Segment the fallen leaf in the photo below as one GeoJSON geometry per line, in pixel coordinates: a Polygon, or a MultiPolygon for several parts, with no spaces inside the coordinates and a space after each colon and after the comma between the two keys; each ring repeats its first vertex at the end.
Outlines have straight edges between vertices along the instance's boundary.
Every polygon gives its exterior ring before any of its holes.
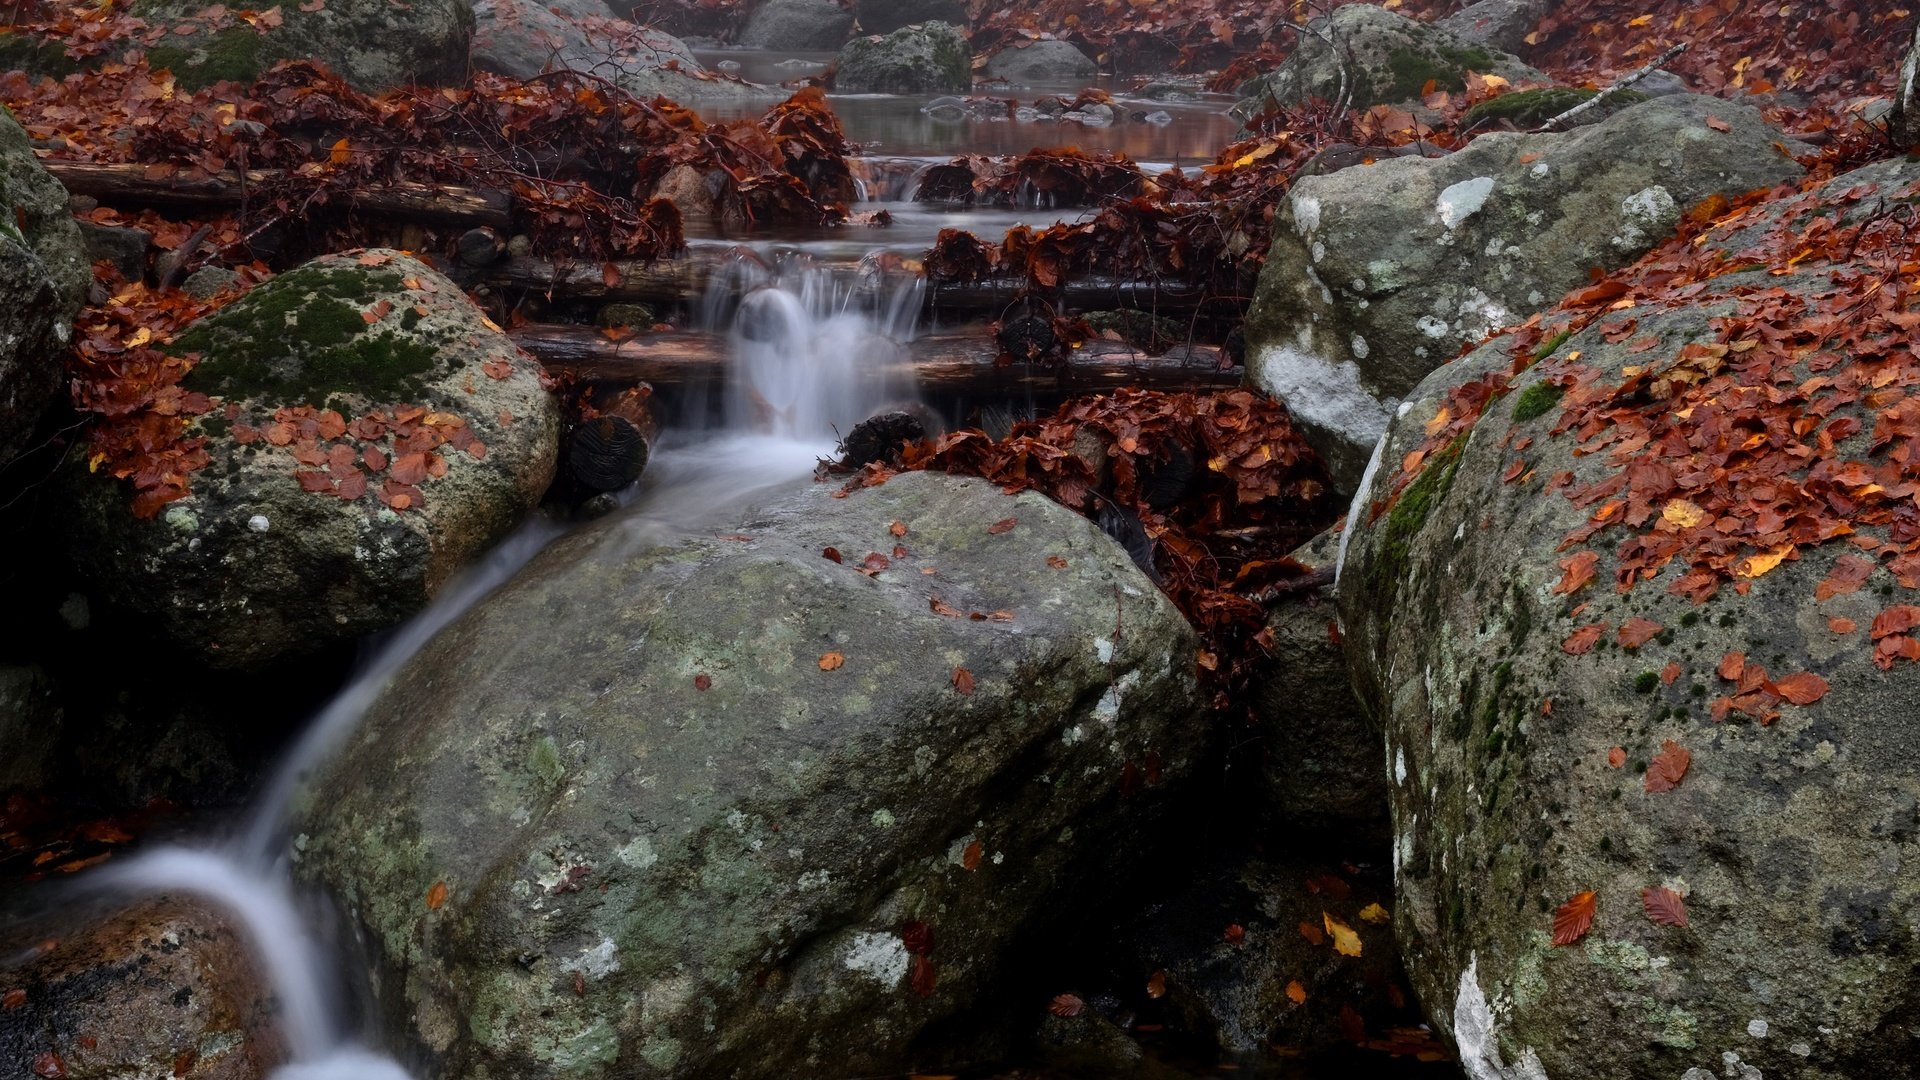
{"type": "Polygon", "coordinates": [[[1634,617],[1626,621],[1618,631],[1616,639],[1621,646],[1629,651],[1638,649],[1659,634],[1664,628],[1660,623],[1640,617],[1634,617]]]}
{"type": "Polygon", "coordinates": [[[962,860],[963,868],[969,872],[977,870],[982,861],[984,853],[983,843],[977,839],[970,842],[963,851],[962,860]]]}
{"type": "Polygon", "coordinates": [[[1624,748],[1617,746],[1610,748],[1607,757],[1607,761],[1610,768],[1619,769],[1625,765],[1627,758],[1624,748]]]}
{"type": "Polygon", "coordinates": [[[908,528],[903,522],[896,520],[889,525],[889,530],[892,536],[899,538],[905,537],[908,532],[908,528]]]}
{"type": "Polygon", "coordinates": [[[445,902],[448,895],[448,888],[444,881],[437,881],[428,891],[426,895],[426,903],[430,911],[437,911],[445,902]]]}
{"type": "Polygon", "coordinates": [[[1362,955],[1362,943],[1356,931],[1349,925],[1335,918],[1329,913],[1323,911],[1323,921],[1326,931],[1332,938],[1336,952],[1349,957],[1358,957],[1362,955]]]}
{"type": "Polygon", "coordinates": [[[1554,914],[1551,943],[1555,946],[1565,946],[1575,943],[1588,934],[1595,916],[1597,907],[1597,894],[1592,891],[1585,891],[1577,894],[1556,910],[1554,914]]]}
{"type": "Polygon", "coordinates": [[[1308,994],[1303,985],[1296,980],[1290,980],[1285,991],[1288,999],[1297,1005],[1302,1004],[1307,1000],[1308,994]]]}
{"type": "Polygon", "coordinates": [[[1662,520],[1682,528],[1691,528],[1699,525],[1708,518],[1706,512],[1696,504],[1684,499],[1673,499],[1662,510],[1662,520]]]}
{"type": "Polygon", "coordinates": [[[1311,945],[1318,946],[1325,943],[1326,936],[1320,927],[1310,922],[1303,921],[1298,924],[1298,929],[1301,934],[1311,945]]]}
{"type": "Polygon", "coordinates": [[[1725,654],[1717,666],[1716,672],[1722,680],[1734,682],[1738,682],[1745,669],[1745,653],[1738,651],[1731,651],[1725,654]]]}
{"type": "Polygon", "coordinates": [[[68,1074],[63,1060],[56,1052],[46,1051],[36,1056],[33,1063],[33,1075],[50,1080],[63,1080],[68,1074]]]}
{"type": "Polygon", "coordinates": [[[1243,945],[1245,940],[1245,929],[1241,924],[1235,923],[1228,925],[1223,934],[1224,940],[1229,944],[1237,947],[1243,945]]]}
{"type": "Polygon", "coordinates": [[[1706,126],[1715,131],[1724,133],[1731,132],[1731,125],[1726,121],[1712,114],[1708,114],[1705,121],[1706,126]]]}
{"type": "Polygon", "coordinates": [[[1828,620],[1828,630],[1837,635],[1846,635],[1855,632],[1858,628],[1855,620],[1843,617],[1833,617],[1828,620]]]}
{"type": "Polygon", "coordinates": [[[1663,685],[1672,686],[1683,673],[1682,666],[1676,661],[1669,661],[1663,668],[1660,674],[1660,679],[1663,685]]]}
{"type": "Polygon", "coordinates": [[[838,669],[843,666],[845,659],[842,653],[835,651],[831,651],[824,654],[819,658],[818,666],[821,671],[828,672],[838,669]]]}
{"type": "Polygon", "coordinates": [[[1641,896],[1647,917],[1657,924],[1681,928],[1687,927],[1688,923],[1684,899],[1677,893],[1663,885],[1642,889],[1641,896]]]}
{"type": "Polygon", "coordinates": [[[19,1008],[26,1004],[28,997],[26,989],[15,988],[6,991],[4,995],[0,995],[0,1009],[11,1010],[19,1008]]]}
{"type": "Polygon", "coordinates": [[[929,955],[919,954],[913,957],[911,977],[911,987],[915,994],[922,997],[930,997],[936,989],[937,975],[935,966],[929,955]]]}
{"type": "Polygon", "coordinates": [[[1578,552],[1557,562],[1564,572],[1562,577],[1552,590],[1554,594],[1569,595],[1584,587],[1593,580],[1598,561],[1598,553],[1588,550],[1578,552]]]}
{"type": "Polygon", "coordinates": [[[1690,751],[1671,740],[1666,740],[1649,765],[1644,780],[1644,790],[1649,793],[1661,793],[1674,790],[1681,782],[1690,768],[1691,756],[1690,751]]]}
{"type": "Polygon", "coordinates": [[[971,672],[963,667],[957,667],[952,671],[951,682],[954,689],[963,696],[969,696],[974,692],[975,680],[971,672]]]}
{"type": "Polygon", "coordinates": [[[694,685],[697,690],[704,691],[711,688],[712,681],[709,675],[703,673],[695,675],[694,685]]]}
{"type": "Polygon", "coordinates": [[[1578,629],[1562,642],[1562,650],[1569,655],[1582,655],[1592,650],[1599,642],[1604,635],[1607,628],[1605,624],[1594,624],[1578,629]]]}
{"type": "Polygon", "coordinates": [[[1829,687],[1827,680],[1816,674],[1803,672],[1776,680],[1774,686],[1781,696],[1794,705],[1805,706],[1816,702],[1827,694],[1829,687]]]}
{"type": "Polygon", "coordinates": [[[1054,997],[1049,1004],[1049,1012],[1056,1017],[1071,1018],[1080,1016],[1085,1008],[1085,1002],[1074,994],[1061,994],[1054,997]]]}
{"type": "Polygon", "coordinates": [[[1062,569],[1066,569],[1069,565],[1066,559],[1057,555],[1049,555],[1046,561],[1049,567],[1057,570],[1062,569]]]}
{"type": "Polygon", "coordinates": [[[1003,534],[1012,530],[1017,524],[1017,518],[1009,517],[996,522],[989,526],[986,531],[990,534],[995,535],[1003,534]]]}
{"type": "Polygon", "coordinates": [[[837,548],[831,547],[825,547],[822,552],[822,556],[827,559],[836,563],[843,563],[843,558],[841,553],[837,548]]]}
{"type": "Polygon", "coordinates": [[[1146,985],[1146,991],[1148,998],[1157,1000],[1166,994],[1166,976],[1164,970],[1156,970],[1150,975],[1146,985]]]}
{"type": "Polygon", "coordinates": [[[1376,902],[1369,904],[1359,912],[1359,918],[1365,922],[1377,925],[1384,925],[1390,921],[1391,916],[1383,906],[1376,902]]]}

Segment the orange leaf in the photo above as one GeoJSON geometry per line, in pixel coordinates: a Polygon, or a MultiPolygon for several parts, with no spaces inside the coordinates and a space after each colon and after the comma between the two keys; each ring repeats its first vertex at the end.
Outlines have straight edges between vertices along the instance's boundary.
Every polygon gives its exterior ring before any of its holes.
{"type": "Polygon", "coordinates": [[[1644,779],[1644,790],[1649,793],[1660,793],[1674,790],[1681,782],[1689,770],[1691,759],[1690,751],[1671,740],[1665,740],[1661,750],[1650,763],[1644,779]]]}
{"type": "Polygon", "coordinates": [[[1066,569],[1069,565],[1066,559],[1057,555],[1049,555],[1046,561],[1049,567],[1057,570],[1062,569],[1066,569]]]}
{"type": "Polygon", "coordinates": [[[1554,594],[1569,595],[1590,583],[1594,577],[1598,559],[1597,553],[1588,550],[1578,552],[1567,558],[1560,560],[1558,564],[1564,571],[1563,578],[1551,589],[1554,594]]]}
{"type": "Polygon", "coordinates": [[[1166,994],[1166,978],[1164,970],[1157,970],[1150,975],[1145,989],[1149,998],[1157,1000],[1166,994]]]}
{"type": "Polygon", "coordinates": [[[1841,617],[1833,617],[1828,620],[1828,627],[1831,632],[1838,635],[1846,635],[1857,631],[1857,624],[1853,619],[1841,617]]]}
{"type": "Polygon", "coordinates": [[[1311,945],[1318,946],[1324,944],[1326,939],[1324,931],[1317,925],[1307,921],[1303,921],[1298,924],[1298,929],[1301,934],[1311,945]]]}
{"type": "Polygon", "coordinates": [[[446,901],[448,894],[448,888],[444,881],[438,881],[430,888],[426,896],[426,902],[429,910],[438,910],[446,901]]]}
{"type": "Polygon", "coordinates": [[[1617,635],[1617,641],[1624,649],[1635,650],[1651,640],[1665,628],[1661,624],[1641,617],[1633,617],[1622,625],[1617,635]]]}
{"type": "Polygon", "coordinates": [[[1553,946],[1570,945],[1580,940],[1589,932],[1597,910],[1597,894],[1592,891],[1585,891],[1577,894],[1555,911],[1553,920],[1552,941],[1553,946]]]}
{"type": "Polygon", "coordinates": [[[901,538],[906,536],[908,532],[908,528],[903,522],[896,520],[889,525],[889,530],[892,535],[897,538],[901,538]]]}
{"type": "Polygon", "coordinates": [[[977,870],[982,861],[984,850],[982,843],[978,840],[973,840],[964,848],[962,859],[962,864],[964,869],[971,872],[977,870]]]}
{"type": "Polygon", "coordinates": [[[1731,651],[1724,655],[1716,669],[1718,676],[1724,681],[1738,682],[1745,669],[1745,652],[1731,651]]]}
{"type": "Polygon", "coordinates": [[[343,137],[332,144],[330,152],[330,161],[333,166],[338,167],[346,165],[351,158],[351,147],[348,139],[343,137]]]}
{"type": "Polygon", "coordinates": [[[1604,623],[1579,628],[1562,643],[1563,652],[1572,655],[1582,655],[1592,650],[1602,638],[1607,628],[1604,623]]]}
{"type": "Polygon", "coordinates": [[[1801,706],[1810,705],[1825,696],[1829,688],[1827,681],[1817,674],[1804,672],[1779,679],[1774,684],[1776,690],[1790,703],[1801,706]]]}
{"type": "Polygon", "coordinates": [[[1308,993],[1299,981],[1295,980],[1288,983],[1285,991],[1288,998],[1296,1005],[1303,1004],[1307,999],[1308,993]]]}
{"type": "Polygon", "coordinates": [[[951,679],[953,688],[963,696],[968,696],[973,693],[975,686],[975,679],[971,672],[963,667],[956,667],[953,671],[951,679]]]}
{"type": "Polygon", "coordinates": [[[1607,759],[1609,767],[1616,769],[1623,767],[1627,759],[1627,755],[1623,748],[1616,746],[1609,750],[1607,759]]]}
{"type": "Polygon", "coordinates": [[[1241,924],[1235,923],[1228,926],[1223,933],[1224,940],[1229,944],[1238,947],[1245,943],[1245,929],[1241,924]]]}
{"type": "Polygon", "coordinates": [[[1641,895],[1647,917],[1657,924],[1681,928],[1685,928],[1688,924],[1684,900],[1679,894],[1663,886],[1654,886],[1642,890],[1641,895]]]}
{"type": "Polygon", "coordinates": [[[1055,1017],[1070,1018],[1079,1016],[1085,1010],[1085,1002],[1077,996],[1070,994],[1061,994],[1053,998],[1049,1004],[1049,1010],[1055,1017]]]}
{"type": "Polygon", "coordinates": [[[824,654],[819,658],[818,666],[821,671],[834,671],[843,666],[845,659],[842,653],[835,651],[831,651],[824,654]]]}
{"type": "Polygon", "coordinates": [[[1705,121],[1706,126],[1715,131],[1726,133],[1731,131],[1731,125],[1726,121],[1714,115],[1709,114],[1705,121]]]}
{"type": "Polygon", "coordinates": [[[1681,665],[1675,661],[1671,661],[1665,665],[1659,677],[1663,685],[1670,686],[1679,678],[1683,670],[1681,665]]]}

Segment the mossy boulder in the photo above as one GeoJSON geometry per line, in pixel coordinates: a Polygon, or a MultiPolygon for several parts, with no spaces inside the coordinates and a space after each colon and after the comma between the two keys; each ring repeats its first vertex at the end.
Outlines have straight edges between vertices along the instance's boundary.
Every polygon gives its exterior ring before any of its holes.
{"type": "Polygon", "coordinates": [[[1000,49],[988,59],[985,74],[991,78],[1003,79],[1018,85],[1051,84],[1077,84],[1094,78],[1098,73],[1098,67],[1094,60],[1069,42],[1055,39],[1030,41],[1000,49]]]}
{"type": "Polygon", "coordinates": [[[1807,149],[1786,139],[1750,107],[1719,99],[1684,95],[1653,99],[1621,111],[1599,124],[1560,134],[1487,133],[1445,158],[1402,157],[1297,180],[1284,205],[1246,324],[1251,380],[1285,401],[1342,489],[1351,492],[1394,407],[1427,373],[1497,328],[1522,321],[1590,281],[1590,272],[1624,266],[1668,237],[1685,212],[1706,198],[1773,186],[1803,174],[1790,154],[1807,149]]]}
{"type": "Polygon", "coordinates": [[[146,52],[152,68],[170,70],[180,84],[193,90],[224,79],[248,84],[280,60],[312,59],[325,64],[362,92],[375,93],[402,85],[458,83],[465,78],[474,17],[468,0],[412,0],[404,5],[382,0],[331,0],[312,12],[296,4],[278,4],[271,19],[263,16],[249,24],[232,11],[208,18],[198,0],[134,0],[131,12],[170,32],[146,52]]]}
{"type": "Polygon", "coordinates": [[[186,330],[168,351],[202,356],[184,386],[212,398],[213,410],[193,420],[187,436],[204,439],[212,463],[189,476],[190,494],[148,519],[135,518],[121,483],[79,467],[72,482],[74,557],[107,595],[155,620],[178,643],[220,667],[255,666],[395,625],[420,609],[463,564],[514,528],[537,503],[552,477],[557,449],[558,409],[540,383],[540,370],[445,278],[405,254],[375,250],[317,259],[270,281],[186,330]]]}
{"type": "Polygon", "coordinates": [[[1370,4],[1351,4],[1316,20],[1298,34],[1299,44],[1278,69],[1249,81],[1241,90],[1241,112],[1255,115],[1272,103],[1291,105],[1310,99],[1336,100],[1345,94],[1353,107],[1418,100],[1429,83],[1442,90],[1462,91],[1468,73],[1499,75],[1513,82],[1550,82],[1549,77],[1505,52],[1370,4]]]}
{"type": "Polygon", "coordinates": [[[628,513],[562,538],[401,669],[339,755],[295,802],[296,874],[327,887],[368,932],[377,997],[390,1023],[411,1033],[434,1075],[538,1078],[887,1075],[975,1060],[980,1048],[939,1025],[998,1001],[1020,945],[1069,918],[1152,849],[1156,818],[1197,765],[1208,737],[1188,624],[1118,546],[1089,521],[1032,492],[1011,497],[986,480],[914,472],[837,500],[830,485],[811,485],[684,537],[666,536],[628,513]],[[869,578],[855,563],[898,545],[890,567],[869,578]]]}
{"type": "Polygon", "coordinates": [[[884,36],[858,37],[842,48],[834,74],[834,89],[842,93],[966,93],[972,86],[970,55],[966,37],[959,29],[947,23],[931,22],[903,27],[884,36]]]}
{"type": "Polygon", "coordinates": [[[277,1023],[274,990],[254,959],[253,947],[223,915],[201,901],[178,897],[157,897],[97,916],[70,903],[62,913],[17,921],[0,945],[0,987],[24,996],[0,1011],[0,1054],[10,1063],[9,1076],[107,1080],[111,1078],[188,1076],[210,1080],[262,1080],[286,1060],[288,1047],[277,1023]]]}
{"type": "Polygon", "coordinates": [[[90,276],[84,241],[68,207],[68,193],[37,161],[26,133],[5,109],[0,107],[0,293],[7,301],[0,309],[0,466],[32,444],[38,423],[63,385],[64,353],[72,337],[72,324],[90,276]]]}
{"type": "MultiPolygon", "coordinates": [[[[1634,509],[1628,538],[1612,530],[1570,551],[1568,537],[1610,511],[1568,497],[1608,482],[1664,522],[1666,453],[1580,451],[1587,432],[1558,430],[1565,403],[1622,386],[1638,371],[1675,365],[1685,344],[1727,342],[1726,319],[1767,293],[1838,311],[1863,287],[1841,248],[1781,276],[1744,254],[1770,229],[1844,229],[1920,192],[1920,162],[1894,161],[1836,178],[1825,189],[1826,214],[1787,218],[1780,199],[1698,240],[1727,270],[1677,295],[1653,296],[1567,336],[1553,357],[1525,368],[1528,347],[1501,336],[1427,377],[1392,424],[1356,508],[1337,590],[1357,691],[1384,728],[1393,813],[1397,932],[1418,997],[1473,1077],[1912,1077],[1920,980],[1912,929],[1920,920],[1920,780],[1909,720],[1920,707],[1920,668],[1877,668],[1868,627],[1904,594],[1876,567],[1859,590],[1823,597],[1818,585],[1877,528],[1860,519],[1860,534],[1810,540],[1765,575],[1726,583],[1704,604],[1672,590],[1699,551],[1688,547],[1622,592],[1623,557],[1663,541],[1634,509]],[[1724,657],[1737,651],[1760,681],[1816,672],[1828,689],[1766,724],[1712,702],[1743,691],[1721,674],[1724,657]],[[1454,387],[1514,371],[1517,352],[1523,369],[1466,431],[1402,475],[1454,387]],[[1597,894],[1597,918],[1584,938],[1560,948],[1550,943],[1556,908],[1588,890],[1597,894]],[[1648,790],[1646,768],[1669,740],[1691,752],[1691,766],[1674,790],[1648,790]],[[1658,886],[1685,895],[1686,927],[1650,919],[1641,891],[1658,886]],[[1590,586],[1562,585],[1579,550],[1599,555],[1590,586]],[[1632,618],[1650,620],[1660,632],[1631,649],[1616,633],[1632,618]],[[1546,379],[1577,383],[1564,397],[1533,392],[1546,379]],[[1590,651],[1573,634],[1595,624],[1605,631],[1590,651]]],[[[1734,409],[1689,408],[1673,402],[1674,446],[1699,446],[1701,471],[1679,483],[1720,485],[1714,426],[1734,409]]],[[[1796,435],[1737,454],[1725,468],[1813,485],[1796,435]]],[[[1806,357],[1829,386],[1887,371],[1880,342],[1858,352],[1839,338],[1806,357]]],[[[1868,398],[1821,412],[1823,433],[1858,420],[1869,433],[1889,399],[1868,398]]],[[[1900,473],[1888,446],[1862,435],[1834,456],[1900,473]]],[[[1755,375],[1754,394],[1780,379],[1755,375]]]]}
{"type": "MultiPolygon", "coordinates": [[[[1592,89],[1557,87],[1544,87],[1506,93],[1478,104],[1468,110],[1461,121],[1463,130],[1505,123],[1522,130],[1535,128],[1594,98],[1600,92],[1592,89]]],[[[1564,123],[1569,127],[1599,123],[1612,114],[1632,105],[1648,100],[1649,94],[1630,89],[1620,91],[1564,123]]]]}

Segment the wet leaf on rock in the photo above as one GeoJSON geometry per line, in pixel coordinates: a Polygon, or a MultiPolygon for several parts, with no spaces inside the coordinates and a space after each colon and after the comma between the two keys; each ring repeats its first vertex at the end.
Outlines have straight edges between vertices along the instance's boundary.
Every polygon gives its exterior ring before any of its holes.
{"type": "Polygon", "coordinates": [[[1679,894],[1664,886],[1655,886],[1643,889],[1641,894],[1645,911],[1648,918],[1657,924],[1681,928],[1687,927],[1688,923],[1684,900],[1679,894]]]}
{"type": "Polygon", "coordinates": [[[1649,793],[1662,793],[1674,790],[1683,780],[1690,768],[1691,752],[1672,740],[1665,740],[1661,750],[1651,761],[1644,778],[1644,790],[1649,793]]]}
{"type": "Polygon", "coordinates": [[[1564,946],[1573,944],[1587,935],[1594,920],[1597,908],[1597,894],[1592,891],[1582,891],[1555,910],[1551,938],[1553,946],[1564,946]]]}
{"type": "Polygon", "coordinates": [[[829,651],[820,657],[818,663],[819,669],[824,672],[831,672],[842,667],[845,661],[844,655],[837,651],[829,651]]]}
{"type": "Polygon", "coordinates": [[[1061,994],[1054,997],[1049,1004],[1049,1012],[1056,1017],[1071,1018],[1080,1016],[1085,1008],[1085,1002],[1077,996],[1072,994],[1061,994]]]}

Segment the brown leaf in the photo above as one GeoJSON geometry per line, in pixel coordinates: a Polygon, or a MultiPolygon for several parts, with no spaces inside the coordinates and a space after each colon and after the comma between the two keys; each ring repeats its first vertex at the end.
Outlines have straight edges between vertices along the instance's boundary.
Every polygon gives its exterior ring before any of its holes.
{"type": "Polygon", "coordinates": [[[1164,970],[1156,970],[1150,975],[1146,985],[1146,993],[1149,998],[1156,1000],[1164,996],[1166,992],[1166,976],[1164,970]]]}
{"type": "Polygon", "coordinates": [[[26,1004],[28,997],[27,990],[19,988],[6,990],[5,994],[0,996],[0,1009],[13,1010],[21,1007],[26,1004]]]}
{"type": "Polygon", "coordinates": [[[1049,567],[1057,570],[1062,569],[1066,569],[1069,565],[1066,559],[1057,555],[1049,555],[1046,561],[1049,567]]]}
{"type": "Polygon", "coordinates": [[[843,558],[841,553],[836,547],[828,547],[823,549],[822,556],[827,559],[836,563],[843,563],[843,558]]]}
{"type": "Polygon", "coordinates": [[[1837,635],[1847,635],[1855,632],[1858,628],[1854,619],[1842,617],[1833,617],[1828,620],[1828,630],[1837,635]]]}
{"type": "Polygon", "coordinates": [[[1661,750],[1650,763],[1644,778],[1644,790],[1649,793],[1661,793],[1674,790],[1681,782],[1689,770],[1691,759],[1690,751],[1671,740],[1665,740],[1661,750]]]}
{"type": "Polygon", "coordinates": [[[1562,642],[1562,650],[1569,655],[1582,655],[1592,650],[1599,642],[1607,629],[1606,624],[1593,624],[1578,629],[1562,642]]]}
{"type": "Polygon", "coordinates": [[[1859,590],[1869,578],[1876,566],[1872,560],[1853,555],[1841,555],[1827,577],[1816,588],[1815,595],[1816,601],[1824,601],[1836,596],[1851,594],[1859,590]]]}
{"type": "Polygon", "coordinates": [[[976,871],[982,862],[984,851],[983,844],[977,839],[970,842],[963,851],[962,860],[963,868],[969,872],[976,871]]]}
{"type": "Polygon", "coordinates": [[[1619,769],[1625,765],[1627,758],[1626,751],[1622,747],[1616,746],[1610,749],[1607,756],[1607,761],[1610,768],[1619,769]]]}
{"type": "Polygon", "coordinates": [[[1324,944],[1326,939],[1324,931],[1317,925],[1307,921],[1303,921],[1298,924],[1298,929],[1301,934],[1311,945],[1318,946],[1324,944]]]}
{"type": "Polygon", "coordinates": [[[1049,1012],[1056,1017],[1071,1018],[1080,1016],[1085,1008],[1085,1002],[1080,998],[1072,994],[1060,994],[1053,998],[1049,1004],[1049,1012]]]}
{"type": "Polygon", "coordinates": [[[1805,706],[1816,702],[1827,694],[1829,687],[1827,681],[1817,674],[1803,672],[1776,680],[1774,686],[1781,696],[1794,705],[1805,706]]]}
{"type": "Polygon", "coordinates": [[[1562,578],[1552,589],[1553,594],[1569,595],[1584,587],[1593,580],[1598,561],[1598,554],[1589,550],[1583,550],[1563,559],[1559,560],[1558,564],[1564,571],[1562,578]]]}
{"type": "Polygon", "coordinates": [[[1660,678],[1663,685],[1672,686],[1683,672],[1682,666],[1676,661],[1669,661],[1661,671],[1660,678]]]}
{"type": "Polygon", "coordinates": [[[938,596],[929,597],[929,605],[931,610],[938,615],[951,618],[964,618],[966,613],[946,603],[938,596]]]}
{"type": "Polygon", "coordinates": [[[1902,604],[1889,607],[1876,616],[1871,627],[1871,637],[1875,641],[1897,634],[1905,634],[1916,626],[1920,626],[1920,608],[1913,605],[1902,604]]]}
{"type": "Polygon", "coordinates": [[[936,990],[937,976],[935,967],[929,955],[919,954],[912,957],[911,988],[916,995],[929,998],[936,990]]]}
{"type": "Polygon", "coordinates": [[[1641,896],[1647,917],[1657,924],[1681,928],[1687,927],[1688,923],[1684,899],[1677,893],[1663,886],[1656,886],[1642,889],[1641,896]]]}
{"type": "Polygon", "coordinates": [[[446,902],[448,895],[448,888],[444,881],[437,881],[428,891],[426,895],[426,903],[429,911],[436,911],[446,902]]]}
{"type": "Polygon", "coordinates": [[[1617,632],[1617,642],[1627,650],[1636,650],[1658,635],[1664,628],[1660,623],[1640,617],[1629,618],[1617,632]]]}
{"type": "Polygon", "coordinates": [[[994,523],[987,527],[987,533],[994,535],[1003,534],[1012,530],[1017,524],[1017,518],[1009,517],[994,523]]]}
{"type": "Polygon", "coordinates": [[[1225,928],[1223,935],[1224,940],[1229,944],[1236,947],[1244,945],[1246,934],[1245,928],[1240,924],[1234,923],[1225,928]]]}
{"type": "Polygon", "coordinates": [[[908,532],[908,528],[902,521],[894,520],[889,527],[890,534],[897,538],[902,538],[906,536],[908,532]]]}
{"type": "Polygon", "coordinates": [[[1725,654],[1717,666],[1716,672],[1723,681],[1738,682],[1745,670],[1746,660],[1744,652],[1731,651],[1725,654]]]}
{"type": "Polygon", "coordinates": [[[1304,1004],[1308,997],[1308,992],[1298,980],[1290,980],[1285,989],[1288,999],[1296,1005],[1304,1004]]]}
{"type": "Polygon", "coordinates": [[[1706,126],[1715,131],[1725,133],[1732,131],[1731,125],[1726,121],[1710,113],[1705,120],[1706,126]]]}
{"type": "Polygon", "coordinates": [[[1597,894],[1592,891],[1585,891],[1577,894],[1556,910],[1554,914],[1551,943],[1555,946],[1566,946],[1577,942],[1587,935],[1594,920],[1597,908],[1597,894]]]}
{"type": "Polygon", "coordinates": [[[963,667],[957,667],[952,671],[951,682],[954,689],[963,696],[969,696],[974,692],[975,682],[973,674],[967,669],[963,667]]]}
{"type": "Polygon", "coordinates": [[[830,651],[819,657],[818,666],[821,671],[828,672],[836,670],[842,667],[845,661],[844,655],[837,651],[830,651]]]}
{"type": "Polygon", "coordinates": [[[703,672],[695,676],[694,685],[697,690],[704,691],[710,689],[712,684],[711,677],[703,672]]]}

